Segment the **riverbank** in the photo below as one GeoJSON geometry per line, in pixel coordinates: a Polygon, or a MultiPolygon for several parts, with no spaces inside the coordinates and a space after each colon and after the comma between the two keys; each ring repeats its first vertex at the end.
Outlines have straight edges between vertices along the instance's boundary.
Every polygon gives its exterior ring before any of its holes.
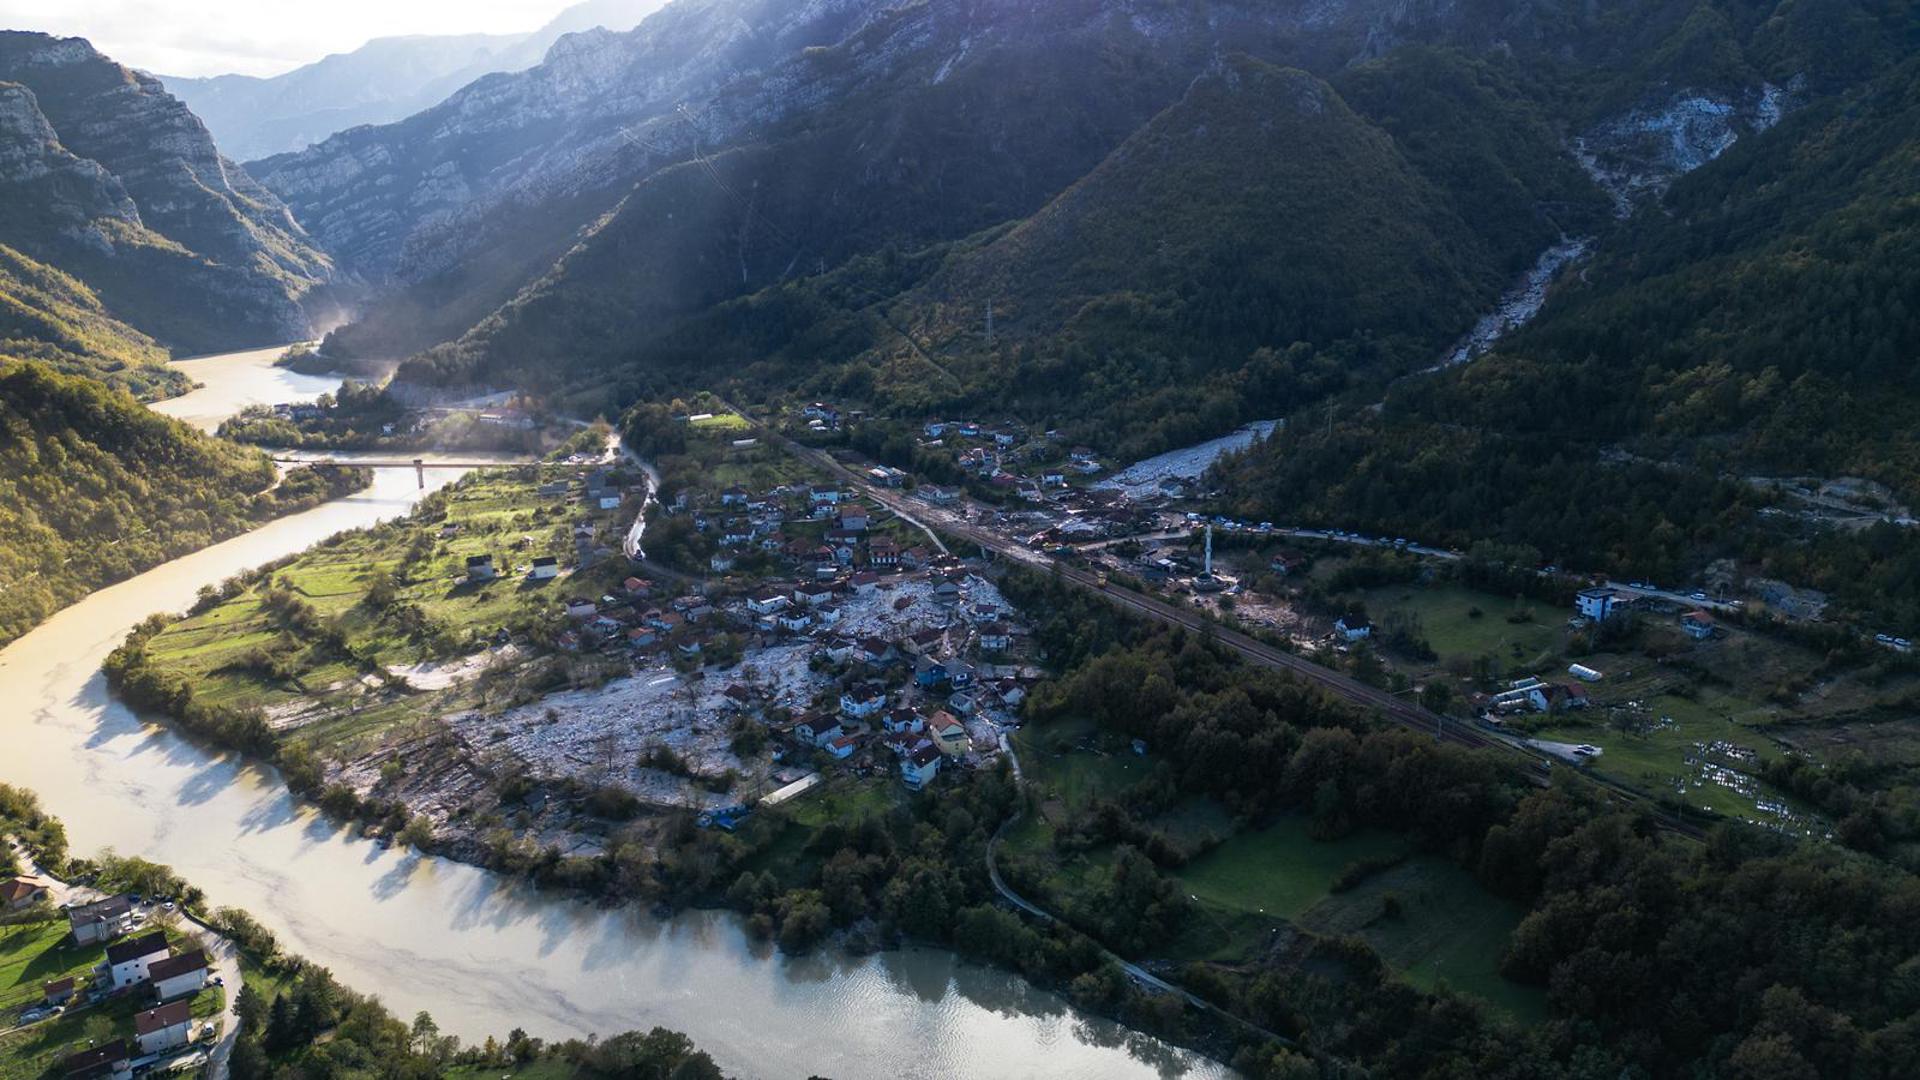
{"type": "Polygon", "coordinates": [[[98,666],[139,619],[154,611],[186,611],[200,588],[305,549],[325,537],[400,514],[455,474],[429,469],[423,491],[411,469],[376,469],[369,489],[203,550],[91,595],[0,652],[0,697],[11,702],[0,779],[31,785],[66,822],[76,846],[136,851],[177,868],[223,903],[254,911],[289,950],[311,958],[350,985],[379,986],[384,1000],[404,1016],[425,1008],[443,1020],[444,1031],[472,1039],[518,1027],[552,1038],[659,1024],[688,1031],[730,1071],[764,1076],[767,1062],[828,1062],[844,1078],[898,1076],[902,1047],[914,1047],[922,1076],[1095,1078],[1225,1074],[1210,1061],[1089,1014],[1015,976],[964,962],[950,951],[912,947],[860,957],[825,949],[799,957],[779,956],[733,915],[694,911],[664,922],[631,907],[606,909],[563,899],[461,864],[367,841],[292,798],[277,775],[145,721],[109,696],[98,666]]]}
{"type": "Polygon", "coordinates": [[[96,1001],[87,993],[103,943],[74,945],[63,909],[116,896],[129,898],[134,925],[128,936],[164,931],[173,950],[199,948],[208,955],[207,984],[191,1001],[194,1027],[219,1019],[220,1029],[210,1046],[204,1036],[157,1062],[135,1058],[144,1069],[203,1070],[208,1080],[225,1080],[236,1067],[245,1076],[358,1074],[563,1077],[624,1075],[635,1072],[697,1080],[723,1080],[719,1068],[683,1034],[658,1027],[643,1033],[630,1030],[595,1042],[547,1042],[516,1029],[505,1038],[464,1045],[423,1012],[405,1025],[378,1000],[338,984],[328,971],[284,950],[271,932],[250,914],[232,907],[198,913],[206,895],[165,865],[111,855],[71,863],[81,876],[106,890],[66,881],[39,864],[8,832],[25,826],[38,838],[63,834],[60,824],[39,811],[32,796],[0,784],[0,850],[47,890],[47,899],[34,909],[8,912],[0,924],[0,1078],[37,1080],[83,1049],[132,1046],[125,1033],[146,1002],[141,988],[96,1001]],[[8,1024],[20,1001],[40,1002],[43,982],[64,976],[79,984],[79,993],[57,1012],[31,1006],[19,1027],[8,1024]],[[24,807],[34,822],[12,816],[24,807]]]}

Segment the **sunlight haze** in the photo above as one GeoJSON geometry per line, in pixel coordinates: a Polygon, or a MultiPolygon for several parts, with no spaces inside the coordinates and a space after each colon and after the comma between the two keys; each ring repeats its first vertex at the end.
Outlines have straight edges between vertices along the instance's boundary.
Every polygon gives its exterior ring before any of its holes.
{"type": "Polygon", "coordinates": [[[510,33],[534,30],[568,5],[569,0],[340,0],[324,4],[210,2],[206,0],[0,0],[0,28],[86,37],[95,47],[124,64],[154,73],[182,76],[207,76],[231,73],[265,76],[281,73],[332,53],[352,50],[372,38],[414,34],[510,33]]]}

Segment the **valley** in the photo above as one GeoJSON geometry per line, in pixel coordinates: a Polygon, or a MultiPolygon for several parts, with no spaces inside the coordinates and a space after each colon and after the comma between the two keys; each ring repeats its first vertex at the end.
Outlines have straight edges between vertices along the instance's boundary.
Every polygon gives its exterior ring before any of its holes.
{"type": "MultiPolygon", "coordinates": [[[[1920,1074],[1920,922],[1920,565],[1915,204],[1920,22],[1894,0],[1614,0],[1600,5],[893,0],[533,0],[421,22],[421,10],[236,9],[222,40],[128,39],[97,0],[73,0],[60,25],[98,28],[122,55],[23,25],[0,31],[0,528],[0,828],[42,864],[161,921],[175,898],[238,952],[240,993],[192,999],[222,1029],[209,1080],[338,1076],[1246,1076],[1885,1078],[1920,1074]]],[[[80,1074],[195,1068],[158,978],[62,1010],[26,973],[81,969],[26,864],[0,891],[0,1076],[52,1076],[76,1039],[80,1074]]]]}
{"type": "Polygon", "coordinates": [[[0,652],[0,686],[18,706],[0,779],[32,788],[63,821],[76,848],[134,851],[177,868],[223,903],[251,910],[290,948],[323,964],[350,986],[375,986],[399,1010],[429,1009],[450,1031],[471,1037],[528,1025],[553,1035],[623,1029],[644,1018],[690,1031],[723,1062],[745,1069],[776,1054],[809,1053],[842,1061],[845,1075],[892,1076],[893,1047],[930,1024],[954,1054],[940,1066],[946,1074],[991,1076],[1036,1065],[1061,1076],[1146,1075],[1169,1061],[1205,1076],[1204,1061],[1084,1015],[1017,978],[962,963],[950,953],[919,947],[854,956],[828,951],[787,959],[772,957],[731,916],[695,911],[661,921],[634,907],[604,908],[555,896],[463,864],[377,843],[335,823],[288,792],[279,775],[146,720],[110,696],[98,667],[137,622],[154,612],[186,610],[202,586],[215,587],[238,570],[282,560],[340,532],[395,518],[456,476],[431,470],[424,493],[409,469],[376,469],[369,489],[207,548],[87,597],[0,652]],[[716,1016],[702,1001],[736,1002],[733,1012],[716,1016]],[[822,1025],[826,1014],[844,1017],[842,1026],[822,1025]]]}

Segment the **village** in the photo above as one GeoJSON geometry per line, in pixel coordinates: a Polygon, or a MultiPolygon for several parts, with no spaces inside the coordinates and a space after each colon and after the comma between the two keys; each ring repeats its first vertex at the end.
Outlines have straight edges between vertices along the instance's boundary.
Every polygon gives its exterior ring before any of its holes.
{"type": "Polygon", "coordinates": [[[1827,679],[1817,695],[1800,692],[1826,664],[1818,651],[1794,644],[1793,627],[1824,625],[1827,603],[1820,593],[1715,564],[1690,588],[1664,588],[1646,580],[1614,581],[1546,564],[1502,567],[1505,584],[1477,581],[1487,574],[1461,550],[1331,528],[1241,521],[1211,513],[1206,471],[1216,459],[1272,432],[1271,423],[1115,470],[1053,432],[1035,433],[1017,422],[915,421],[913,476],[856,450],[882,441],[856,434],[866,418],[823,401],[787,411],[775,424],[801,446],[821,446],[878,492],[901,489],[929,523],[994,535],[997,554],[1039,565],[1055,562],[1096,571],[1100,584],[1160,596],[1425,704],[1539,756],[1540,764],[1603,770],[1657,799],[1801,833],[1825,834],[1819,817],[1761,777],[1770,761],[1783,757],[1810,761],[1857,743],[1866,732],[1848,719],[1910,683],[1907,639],[1883,633],[1854,635],[1865,679],[1827,679]]]}
{"type": "Polygon", "coordinates": [[[125,1078],[140,1074],[204,1068],[231,1016],[226,976],[215,972],[230,963],[210,956],[218,939],[189,921],[172,898],[123,894],[106,895],[27,872],[0,884],[0,1038],[13,1037],[11,1053],[27,1053],[51,1074],[78,1080],[125,1078]]]}

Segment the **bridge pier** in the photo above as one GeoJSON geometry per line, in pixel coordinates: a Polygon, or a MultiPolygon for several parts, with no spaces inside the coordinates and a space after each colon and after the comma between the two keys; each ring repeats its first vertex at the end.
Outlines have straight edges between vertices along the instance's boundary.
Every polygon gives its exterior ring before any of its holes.
{"type": "Polygon", "coordinates": [[[418,488],[424,490],[425,485],[424,478],[424,458],[415,458],[413,462],[416,472],[418,488]]]}

